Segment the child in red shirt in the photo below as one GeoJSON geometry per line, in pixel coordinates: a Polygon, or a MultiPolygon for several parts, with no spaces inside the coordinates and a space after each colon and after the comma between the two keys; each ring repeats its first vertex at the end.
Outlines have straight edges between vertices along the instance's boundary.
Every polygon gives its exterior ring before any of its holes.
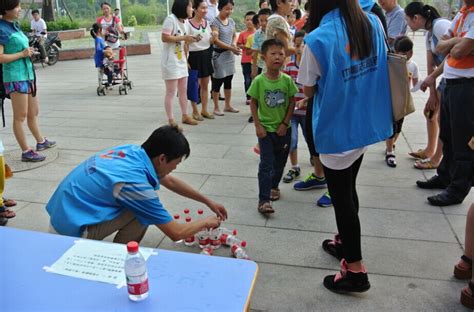
{"type": "MultiPolygon", "coordinates": [[[[252,81],[251,75],[252,65],[252,55],[247,53],[246,45],[248,37],[254,34],[256,30],[253,23],[253,18],[257,13],[250,11],[245,14],[245,24],[247,28],[246,30],[241,32],[239,35],[237,43],[238,47],[242,50],[242,57],[241,62],[244,79],[244,83],[245,93],[246,95],[252,81]]],[[[249,104],[250,98],[247,94],[247,104],[249,104]]]]}

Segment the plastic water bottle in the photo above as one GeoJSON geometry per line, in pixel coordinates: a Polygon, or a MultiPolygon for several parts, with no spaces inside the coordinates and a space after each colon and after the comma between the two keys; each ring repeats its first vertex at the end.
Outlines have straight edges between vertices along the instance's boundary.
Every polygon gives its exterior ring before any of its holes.
{"type": "MultiPolygon", "coordinates": [[[[195,243],[195,237],[194,235],[192,236],[184,239],[184,244],[187,246],[193,246],[195,243]]],[[[186,223],[190,223],[192,219],[188,216],[187,218],[186,216],[186,223]]]]}
{"type": "Polygon", "coordinates": [[[239,259],[243,259],[250,260],[250,259],[244,248],[246,245],[245,241],[243,241],[241,246],[240,246],[236,244],[232,245],[231,250],[234,257],[239,259]]]}
{"type": "MultiPolygon", "coordinates": [[[[223,234],[221,234],[220,239],[222,244],[229,246],[236,245],[242,246],[241,245],[246,241],[243,241],[237,237],[233,235],[223,234]]],[[[246,243],[245,244],[246,246],[246,243]]]]}
{"type": "Polygon", "coordinates": [[[214,228],[216,229],[210,229],[209,232],[210,247],[213,249],[217,249],[221,246],[221,242],[220,237],[221,236],[219,228],[214,228]]]}
{"type": "Polygon", "coordinates": [[[222,228],[221,226],[220,230],[221,234],[225,234],[230,235],[237,236],[237,231],[236,229],[232,230],[226,229],[228,228],[222,228]]]}
{"type": "Polygon", "coordinates": [[[128,254],[125,260],[124,270],[125,272],[128,291],[130,300],[135,301],[139,301],[143,300],[148,297],[149,292],[149,288],[146,264],[146,262],[144,258],[139,251],[139,246],[137,242],[132,241],[127,244],[127,248],[128,254]]]}
{"type": "Polygon", "coordinates": [[[209,247],[205,247],[207,248],[203,248],[201,252],[199,253],[203,255],[207,255],[209,256],[213,255],[213,249],[209,247]]]}
{"type": "MultiPolygon", "coordinates": [[[[179,222],[180,216],[179,214],[175,214],[174,216],[174,220],[177,222],[179,222]]],[[[175,244],[179,244],[183,243],[183,240],[181,239],[182,240],[174,241],[175,244]]]]}
{"type": "MultiPolygon", "coordinates": [[[[210,246],[209,233],[210,232],[206,229],[204,229],[202,230],[196,234],[196,237],[198,241],[199,247],[202,248],[202,249],[210,246]]],[[[203,214],[203,210],[199,209],[201,210],[198,210],[198,215],[202,215],[203,214]]]]}

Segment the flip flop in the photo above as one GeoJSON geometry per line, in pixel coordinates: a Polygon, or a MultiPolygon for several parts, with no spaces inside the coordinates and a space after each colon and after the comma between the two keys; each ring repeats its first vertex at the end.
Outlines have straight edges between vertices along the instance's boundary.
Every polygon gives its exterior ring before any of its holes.
{"type": "Polygon", "coordinates": [[[237,113],[241,112],[239,110],[232,107],[224,109],[225,112],[233,113],[237,113]]]}
{"type": "Polygon", "coordinates": [[[424,170],[436,169],[439,167],[433,163],[430,158],[426,158],[426,159],[419,160],[414,163],[414,167],[417,169],[424,170]]]}
{"type": "Polygon", "coordinates": [[[4,206],[8,207],[12,207],[17,205],[17,202],[15,200],[11,199],[9,199],[3,198],[3,200],[4,206]]]}
{"type": "Polygon", "coordinates": [[[425,150],[421,149],[420,149],[416,152],[412,152],[408,153],[410,156],[416,159],[424,159],[428,158],[425,153],[425,150]]]}
{"type": "Polygon", "coordinates": [[[214,110],[213,114],[216,116],[224,116],[224,113],[220,111],[214,110]]]}
{"type": "Polygon", "coordinates": [[[12,218],[16,216],[16,214],[13,210],[9,209],[5,209],[4,211],[0,212],[0,217],[6,218],[8,219],[12,218]]]}

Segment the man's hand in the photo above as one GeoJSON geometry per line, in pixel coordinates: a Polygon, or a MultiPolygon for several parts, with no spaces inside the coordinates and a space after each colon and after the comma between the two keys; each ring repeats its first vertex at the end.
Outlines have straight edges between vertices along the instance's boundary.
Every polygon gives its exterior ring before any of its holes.
{"type": "Polygon", "coordinates": [[[424,92],[425,92],[427,88],[431,88],[435,89],[436,85],[435,86],[436,81],[437,80],[430,75],[425,78],[425,79],[422,83],[420,87],[420,89],[424,92]]]}
{"type": "Polygon", "coordinates": [[[278,128],[276,133],[277,133],[278,136],[285,136],[288,128],[285,124],[281,123],[278,128]]]}
{"type": "Polygon", "coordinates": [[[430,93],[430,95],[425,106],[424,110],[424,114],[429,120],[433,120],[432,119],[435,114],[433,114],[437,111],[439,104],[439,100],[437,96],[436,92],[434,93],[430,93]]]}
{"type": "Polygon", "coordinates": [[[307,99],[303,99],[298,101],[295,103],[297,109],[302,109],[307,107],[307,99]]]}
{"type": "Polygon", "coordinates": [[[223,205],[213,201],[211,201],[211,202],[208,206],[215,214],[216,212],[217,217],[219,220],[224,221],[227,219],[227,212],[224,206],[223,205]]]}
{"type": "Polygon", "coordinates": [[[260,124],[255,124],[256,132],[256,134],[258,138],[262,138],[266,137],[267,133],[266,129],[260,124]]]}

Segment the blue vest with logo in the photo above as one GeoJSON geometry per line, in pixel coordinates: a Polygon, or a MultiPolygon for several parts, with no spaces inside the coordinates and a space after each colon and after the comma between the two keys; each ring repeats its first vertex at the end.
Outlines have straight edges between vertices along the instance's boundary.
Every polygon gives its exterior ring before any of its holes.
{"type": "Polygon", "coordinates": [[[51,217],[51,225],[59,234],[73,236],[81,236],[87,226],[101,223],[115,219],[123,210],[117,203],[113,193],[115,184],[122,182],[126,183],[147,184],[151,185],[155,190],[159,189],[160,184],[151,160],[143,149],[136,145],[124,145],[100,152],[82,163],[71,172],[61,183],[49,201],[46,208],[51,217]]]}
{"type": "Polygon", "coordinates": [[[386,139],[392,135],[392,117],[391,98],[387,62],[387,55],[383,30],[376,16],[367,14],[373,29],[373,44],[372,55],[362,60],[351,58],[349,50],[349,42],[344,22],[338,8],[324,15],[319,27],[312,31],[305,39],[306,43],[319,63],[321,71],[321,78],[316,82],[317,88],[317,93],[314,98],[313,119],[313,130],[315,145],[318,152],[324,154],[339,153],[366,146],[386,139]]]}

